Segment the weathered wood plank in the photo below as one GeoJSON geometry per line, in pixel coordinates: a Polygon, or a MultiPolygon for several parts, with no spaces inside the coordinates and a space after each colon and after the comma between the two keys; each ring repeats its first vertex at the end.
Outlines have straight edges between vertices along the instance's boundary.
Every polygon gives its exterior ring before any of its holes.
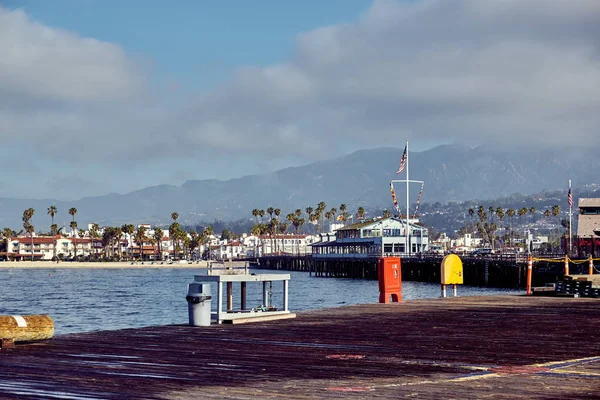
{"type": "Polygon", "coordinates": [[[593,299],[500,296],[420,300],[388,305],[371,304],[299,313],[296,319],[244,325],[222,325],[207,327],[171,326],[65,335],[46,342],[22,345],[0,353],[0,398],[41,398],[61,395],[65,398],[223,399],[288,398],[297,399],[340,398],[480,398],[505,399],[589,398],[600,385],[600,350],[597,344],[599,339],[600,303],[593,299]]]}

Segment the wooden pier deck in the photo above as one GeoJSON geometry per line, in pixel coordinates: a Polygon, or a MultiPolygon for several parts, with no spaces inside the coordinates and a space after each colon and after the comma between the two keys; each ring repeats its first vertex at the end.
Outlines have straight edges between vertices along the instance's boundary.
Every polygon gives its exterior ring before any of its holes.
{"type": "Polygon", "coordinates": [[[244,325],[214,325],[209,327],[167,326],[63,335],[46,342],[24,344],[0,351],[0,398],[125,399],[313,399],[330,398],[533,399],[600,399],[600,299],[499,296],[419,300],[387,305],[361,305],[299,313],[297,319],[244,325]]]}

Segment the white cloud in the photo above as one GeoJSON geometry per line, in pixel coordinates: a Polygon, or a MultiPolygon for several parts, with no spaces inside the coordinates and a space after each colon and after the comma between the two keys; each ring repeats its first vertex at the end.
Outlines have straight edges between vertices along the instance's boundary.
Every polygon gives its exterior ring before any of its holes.
{"type": "MultiPolygon", "coordinates": [[[[553,143],[565,142],[565,132],[570,132],[569,139],[577,142],[596,137],[600,123],[596,110],[600,109],[600,69],[598,39],[600,35],[600,2],[593,0],[566,2],[557,0],[453,1],[436,0],[411,3],[377,0],[358,23],[327,27],[299,35],[294,57],[286,63],[271,68],[250,70],[224,90],[199,102],[193,112],[200,111],[201,119],[220,123],[220,141],[227,142],[227,135],[237,136],[251,125],[253,133],[262,130],[259,137],[251,136],[263,146],[281,152],[289,146],[281,139],[283,131],[294,127],[306,143],[322,143],[322,149],[332,149],[342,141],[351,147],[388,144],[392,138],[405,135],[413,139],[426,138],[430,141],[508,142],[512,140],[553,143]]],[[[314,154],[312,146],[286,150],[314,154]]],[[[187,131],[199,135],[210,135],[210,131],[200,129],[187,131]]]]}
{"type": "Polygon", "coordinates": [[[25,98],[29,98],[36,102],[72,102],[113,101],[125,99],[138,95],[143,86],[139,72],[132,61],[119,46],[89,38],[83,38],[67,31],[47,27],[32,20],[21,10],[8,11],[0,8],[0,49],[2,49],[2,63],[0,63],[0,86],[5,94],[25,98]]]}
{"type": "MultiPolygon", "coordinates": [[[[55,155],[80,163],[132,164],[147,159],[183,157],[193,160],[201,154],[198,165],[209,166],[213,160],[223,161],[229,154],[255,153],[256,163],[271,160],[276,165],[284,165],[287,157],[305,161],[330,156],[367,146],[400,145],[406,136],[414,143],[458,142],[537,143],[588,143],[597,137],[600,126],[600,2],[596,0],[455,0],[429,0],[410,2],[378,0],[354,23],[324,27],[298,35],[291,57],[278,65],[240,68],[231,80],[210,93],[201,93],[192,98],[182,92],[166,91],[148,79],[144,69],[118,45],[81,37],[73,33],[41,25],[20,11],[0,10],[0,139],[17,151],[25,150],[51,161],[55,155]]],[[[254,172],[246,157],[246,164],[238,166],[246,173],[254,172]]],[[[155,162],[155,168],[169,168],[168,163],[155,162]]],[[[114,180],[132,179],[124,174],[114,180]]],[[[243,158],[233,156],[232,164],[243,158]]]]}

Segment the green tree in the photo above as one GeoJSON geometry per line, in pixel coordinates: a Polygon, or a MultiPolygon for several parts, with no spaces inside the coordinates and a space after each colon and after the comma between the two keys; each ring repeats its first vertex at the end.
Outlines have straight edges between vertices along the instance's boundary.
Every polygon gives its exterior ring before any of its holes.
{"type": "Polygon", "coordinates": [[[54,218],[57,212],[57,207],[53,205],[49,207],[48,206],[47,214],[51,216],[51,234],[55,236],[56,234],[56,233],[53,228],[53,227],[57,225],[54,224],[54,218]]]}
{"type": "Polygon", "coordinates": [[[162,241],[164,234],[163,230],[162,229],[158,227],[154,229],[154,232],[153,237],[157,244],[158,250],[158,259],[162,260],[163,259],[162,252],[162,241]]]}
{"type": "Polygon", "coordinates": [[[144,226],[139,226],[135,234],[135,241],[139,248],[140,253],[139,260],[143,260],[144,259],[143,252],[143,246],[144,242],[146,239],[146,227],[144,226]]]}
{"type": "Polygon", "coordinates": [[[512,247],[513,229],[513,220],[516,213],[514,209],[510,208],[506,210],[506,214],[510,219],[510,233],[509,246],[512,247]]]}
{"type": "Polygon", "coordinates": [[[136,231],[135,226],[132,224],[123,224],[120,229],[122,234],[127,235],[128,248],[129,254],[129,259],[133,261],[133,252],[134,234],[136,231]]]}
{"type": "Polygon", "coordinates": [[[390,218],[391,215],[389,210],[388,209],[384,209],[383,212],[383,218],[390,218]]]}
{"type": "MultiPolygon", "coordinates": [[[[277,208],[274,211],[276,222],[274,232],[276,236],[281,232],[280,227],[279,219],[281,214],[281,209],[277,208]]],[[[277,240],[276,243],[276,251],[278,251],[277,246],[277,240]]]]}
{"type": "Polygon", "coordinates": [[[27,208],[23,213],[23,227],[25,231],[26,232],[30,235],[31,243],[31,261],[35,260],[34,259],[34,254],[33,233],[35,232],[34,227],[31,223],[31,220],[35,212],[36,211],[32,208],[27,208]]]}
{"type": "Polygon", "coordinates": [[[322,232],[324,228],[323,214],[324,214],[326,207],[326,203],[322,201],[318,203],[317,208],[317,212],[318,218],[320,221],[320,232],[322,232]]]}
{"type": "Polygon", "coordinates": [[[357,213],[357,219],[359,220],[363,220],[365,215],[365,210],[362,206],[358,208],[357,213]]]}
{"type": "Polygon", "coordinates": [[[11,239],[13,235],[13,231],[9,228],[4,228],[0,233],[2,234],[4,247],[6,254],[5,259],[8,260],[8,244],[11,239]]]}
{"type": "Polygon", "coordinates": [[[89,232],[90,238],[91,248],[94,252],[94,257],[98,256],[97,255],[95,243],[100,236],[99,232],[99,228],[98,224],[94,223],[93,223],[89,232]]]}
{"type": "Polygon", "coordinates": [[[222,231],[220,239],[223,240],[229,240],[227,241],[233,240],[235,239],[235,235],[230,229],[226,228],[222,231]]]}

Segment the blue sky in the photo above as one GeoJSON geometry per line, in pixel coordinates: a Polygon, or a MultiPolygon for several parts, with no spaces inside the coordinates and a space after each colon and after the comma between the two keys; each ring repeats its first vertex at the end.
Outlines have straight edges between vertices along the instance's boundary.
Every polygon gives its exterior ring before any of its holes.
{"type": "Polygon", "coordinates": [[[179,185],[190,179],[230,179],[251,174],[268,174],[279,169],[342,156],[361,149],[390,146],[402,149],[407,138],[413,152],[445,143],[574,147],[598,142],[600,98],[600,0],[505,0],[501,1],[445,0],[210,1],[120,0],[0,0],[0,159],[13,169],[0,176],[0,197],[75,199],[112,192],[123,193],[163,183],[179,185]]]}

